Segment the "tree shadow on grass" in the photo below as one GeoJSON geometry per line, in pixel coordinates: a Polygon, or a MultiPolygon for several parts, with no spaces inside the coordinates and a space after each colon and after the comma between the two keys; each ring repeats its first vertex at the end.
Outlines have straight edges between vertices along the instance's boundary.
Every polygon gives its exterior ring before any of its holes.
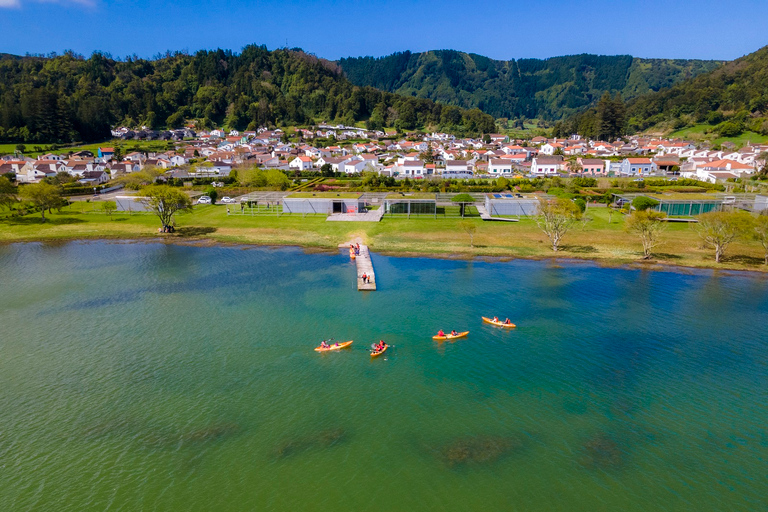
{"type": "Polygon", "coordinates": [[[678,259],[682,259],[682,256],[677,254],[667,253],[659,253],[656,252],[652,253],[652,258],[668,260],[678,259]]]}
{"type": "Polygon", "coordinates": [[[176,230],[177,236],[186,237],[192,237],[208,235],[217,231],[217,228],[213,227],[181,227],[176,230]]]}
{"type": "Polygon", "coordinates": [[[589,245],[561,245],[559,250],[575,253],[584,253],[582,254],[591,253],[598,253],[597,249],[593,246],[589,245]]]}
{"type": "Polygon", "coordinates": [[[721,262],[726,263],[732,263],[736,264],[753,266],[764,265],[765,261],[763,258],[744,255],[734,255],[730,256],[725,256],[721,258],[721,262]]]}
{"type": "Polygon", "coordinates": [[[9,219],[5,222],[12,225],[65,225],[83,223],[87,221],[81,219],[69,217],[46,217],[45,222],[38,216],[33,217],[20,217],[9,219]]]}

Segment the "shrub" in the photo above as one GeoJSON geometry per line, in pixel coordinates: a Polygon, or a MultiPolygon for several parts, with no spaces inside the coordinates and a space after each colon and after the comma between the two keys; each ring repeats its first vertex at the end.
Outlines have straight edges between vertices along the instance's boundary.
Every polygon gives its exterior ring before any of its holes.
{"type": "Polygon", "coordinates": [[[648,209],[659,205],[659,201],[645,196],[639,196],[634,198],[632,202],[632,206],[639,211],[643,211],[648,209]]]}

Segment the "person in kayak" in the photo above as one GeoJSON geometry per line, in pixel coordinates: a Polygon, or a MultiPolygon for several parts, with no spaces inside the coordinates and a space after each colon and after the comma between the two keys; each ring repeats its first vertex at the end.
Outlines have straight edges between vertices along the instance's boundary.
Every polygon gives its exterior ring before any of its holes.
{"type": "Polygon", "coordinates": [[[507,325],[511,324],[511,322],[509,318],[506,318],[506,320],[504,322],[505,325],[507,325]]]}
{"type": "Polygon", "coordinates": [[[321,343],[321,348],[329,348],[329,346],[324,339],[321,343]]]}
{"type": "Polygon", "coordinates": [[[440,329],[437,334],[437,336],[439,336],[444,337],[445,335],[444,331],[441,329],[440,329]]]}
{"type": "Polygon", "coordinates": [[[452,330],[450,334],[452,335],[450,336],[455,336],[459,333],[455,330],[456,329],[452,330]]]}
{"type": "Polygon", "coordinates": [[[378,344],[375,345],[375,349],[373,349],[377,352],[379,352],[383,350],[385,346],[385,342],[384,344],[383,340],[380,340],[378,344]]]}
{"type": "Polygon", "coordinates": [[[494,316],[493,319],[494,322],[499,322],[499,320],[497,316],[494,316]]]}

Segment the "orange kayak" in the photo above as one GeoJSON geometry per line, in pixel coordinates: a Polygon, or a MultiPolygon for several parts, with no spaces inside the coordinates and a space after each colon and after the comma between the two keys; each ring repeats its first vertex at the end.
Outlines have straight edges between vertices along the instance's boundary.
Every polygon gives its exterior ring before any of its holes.
{"type": "Polygon", "coordinates": [[[443,336],[436,335],[432,337],[433,340],[440,341],[456,339],[465,337],[469,334],[469,330],[464,332],[460,332],[455,335],[447,334],[443,336]]]}
{"type": "Polygon", "coordinates": [[[354,342],[352,340],[344,342],[340,342],[332,344],[327,347],[318,346],[314,350],[318,352],[326,352],[339,350],[350,346],[354,342]]]}
{"type": "Polygon", "coordinates": [[[501,321],[494,321],[493,319],[485,317],[482,317],[483,321],[490,324],[501,327],[506,328],[512,328],[516,327],[516,325],[511,323],[507,324],[501,321]]]}
{"type": "Polygon", "coordinates": [[[371,350],[371,358],[379,356],[384,353],[385,353],[389,346],[390,345],[385,344],[383,349],[378,351],[371,350]]]}

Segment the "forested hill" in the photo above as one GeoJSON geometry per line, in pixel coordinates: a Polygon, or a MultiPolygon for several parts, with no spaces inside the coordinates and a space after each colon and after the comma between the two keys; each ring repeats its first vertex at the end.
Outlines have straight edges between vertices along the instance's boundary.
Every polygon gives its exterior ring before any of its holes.
{"type": "Polygon", "coordinates": [[[403,52],[380,58],[366,57],[340,59],[339,64],[353,84],[377,87],[383,90],[430,99],[467,108],[478,108],[496,117],[560,119],[594,104],[605,92],[620,93],[625,100],[670,86],[705,72],[711,71],[722,63],[716,61],[643,59],[624,56],[573,55],[546,59],[526,59],[503,61],[452,50],[441,50],[421,53],[403,52]]]}
{"type": "Polygon", "coordinates": [[[630,103],[627,108],[628,129],[634,131],[643,130],[665,122],[675,129],[682,125],[706,122],[714,126],[713,130],[724,136],[733,136],[744,130],[750,130],[768,135],[768,45],[755,52],[730,62],[715,70],[662,91],[644,96],[630,103]]]}
{"type": "Polygon", "coordinates": [[[242,130],[272,125],[313,124],[325,121],[351,124],[364,120],[372,130],[392,125],[405,130],[428,126],[472,135],[494,131],[494,118],[477,110],[466,110],[437,104],[431,100],[402,96],[352,84],[335,64],[297,50],[267,50],[264,46],[246,46],[239,55],[225,50],[201,51],[193,55],[169,54],[156,60],[130,59],[119,61],[97,52],[87,59],[71,53],[53,57],[22,57],[0,54],[0,141],[49,142],[88,141],[108,138],[113,125],[172,128],[181,126],[186,119],[198,119],[203,126],[223,126],[242,130]]]}

